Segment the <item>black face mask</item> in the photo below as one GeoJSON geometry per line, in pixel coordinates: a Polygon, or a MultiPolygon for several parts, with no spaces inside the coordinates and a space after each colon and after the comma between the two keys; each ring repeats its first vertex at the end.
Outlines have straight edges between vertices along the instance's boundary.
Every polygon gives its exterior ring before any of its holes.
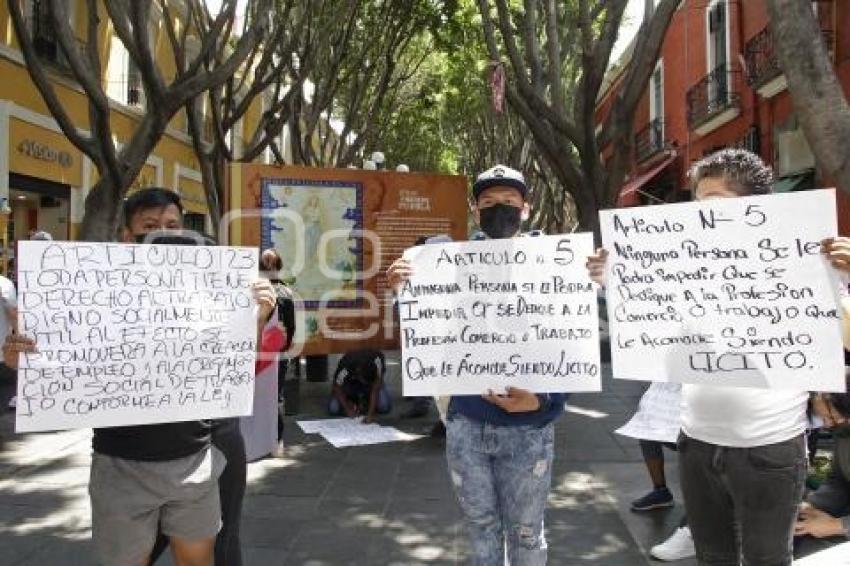
{"type": "Polygon", "coordinates": [[[499,203],[486,208],[480,209],[480,226],[483,231],[489,238],[494,239],[510,238],[517,234],[520,228],[521,222],[522,209],[506,204],[499,203]]]}
{"type": "Polygon", "coordinates": [[[186,246],[211,245],[217,245],[213,240],[195,232],[188,230],[159,230],[145,234],[134,234],[133,238],[136,243],[143,244],[188,245],[186,246]]]}

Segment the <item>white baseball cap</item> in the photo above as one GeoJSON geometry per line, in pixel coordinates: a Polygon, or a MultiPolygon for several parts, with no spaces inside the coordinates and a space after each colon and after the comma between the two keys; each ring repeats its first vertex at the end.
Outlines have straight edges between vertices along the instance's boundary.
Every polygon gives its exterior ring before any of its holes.
{"type": "Polygon", "coordinates": [[[495,186],[504,186],[513,188],[520,192],[524,199],[528,192],[528,188],[525,182],[524,176],[519,171],[503,165],[497,165],[480,174],[473,185],[472,190],[474,198],[477,200],[482,192],[488,188],[495,186]]]}

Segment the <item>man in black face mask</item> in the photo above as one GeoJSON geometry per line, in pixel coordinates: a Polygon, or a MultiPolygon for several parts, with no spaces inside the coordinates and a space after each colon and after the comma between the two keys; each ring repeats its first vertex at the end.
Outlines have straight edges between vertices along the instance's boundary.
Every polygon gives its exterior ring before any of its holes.
{"type": "MultiPolygon", "coordinates": [[[[554,420],[564,412],[565,394],[537,394],[515,387],[508,387],[504,394],[453,396],[448,408],[446,455],[455,490],[465,517],[471,543],[474,565],[481,566],[504,563],[506,555],[510,564],[544,565],[547,558],[547,547],[543,530],[543,521],[550,485],[554,448],[554,420]]],[[[483,231],[471,239],[499,239],[520,236],[521,222],[529,216],[530,208],[526,200],[528,190],[521,172],[499,165],[481,174],[473,185],[474,206],[473,216],[483,231]]],[[[405,259],[398,259],[387,271],[388,283],[396,292],[411,275],[412,267],[405,259]]]]}
{"type": "Polygon", "coordinates": [[[519,234],[522,221],[528,218],[530,210],[529,204],[525,201],[528,190],[522,174],[516,170],[500,165],[498,165],[479,175],[473,186],[473,196],[475,200],[473,211],[474,218],[484,235],[473,236],[473,239],[497,239],[514,237],[519,234]]]}

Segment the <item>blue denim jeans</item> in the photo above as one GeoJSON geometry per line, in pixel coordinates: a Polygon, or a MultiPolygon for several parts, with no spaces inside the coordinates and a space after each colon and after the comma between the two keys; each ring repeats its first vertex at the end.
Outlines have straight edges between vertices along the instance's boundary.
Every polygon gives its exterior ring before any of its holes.
{"type": "MultiPolygon", "coordinates": [[[[392,408],[392,402],[389,392],[386,387],[386,384],[382,384],[379,390],[375,409],[377,414],[386,414],[390,412],[392,408]]],[[[344,415],[344,409],[337,399],[332,394],[328,401],[328,414],[332,416],[339,416],[344,415]]],[[[364,411],[368,409],[368,400],[366,400],[367,406],[364,411]]],[[[351,401],[356,402],[356,399],[350,399],[351,401]]]]}
{"type": "Polygon", "coordinates": [[[551,423],[540,428],[533,426],[496,426],[471,420],[461,415],[451,414],[447,423],[447,461],[453,484],[468,527],[473,556],[472,564],[476,566],[491,566],[505,564],[505,556],[510,566],[542,566],[547,561],[547,546],[544,534],[544,516],[548,494],[550,489],[553,458],[554,429],[551,423]]]}

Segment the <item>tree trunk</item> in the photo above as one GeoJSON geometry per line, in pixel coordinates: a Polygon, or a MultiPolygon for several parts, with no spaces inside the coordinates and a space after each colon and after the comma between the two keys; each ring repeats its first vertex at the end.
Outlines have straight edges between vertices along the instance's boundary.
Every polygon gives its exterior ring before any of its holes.
{"type": "Polygon", "coordinates": [[[814,16],[811,0],[768,0],[767,5],[779,63],[786,77],[796,113],[820,168],[844,193],[850,193],[850,108],[827,52],[818,24],[814,16]]]}
{"type": "Polygon", "coordinates": [[[102,242],[115,241],[119,227],[123,201],[115,187],[118,181],[102,176],[99,181],[93,186],[85,202],[85,222],[82,223],[79,236],[80,240],[85,241],[102,242]]]}
{"type": "Polygon", "coordinates": [[[218,161],[214,155],[212,156],[198,152],[197,155],[211,221],[212,232],[211,236],[217,240],[221,237],[222,202],[221,198],[225,195],[226,188],[222,181],[224,175],[217,175],[216,170],[218,166],[218,161]]]}

